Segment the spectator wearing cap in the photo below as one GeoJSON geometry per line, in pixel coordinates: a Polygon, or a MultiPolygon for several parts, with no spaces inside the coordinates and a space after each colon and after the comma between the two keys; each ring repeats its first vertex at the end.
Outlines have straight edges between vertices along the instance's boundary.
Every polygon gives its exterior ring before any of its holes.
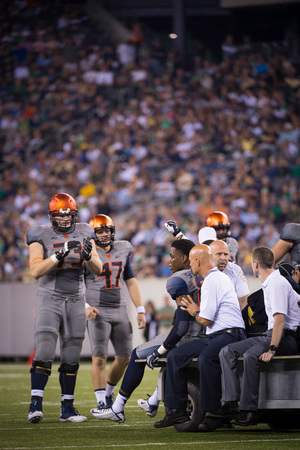
{"type": "Polygon", "coordinates": [[[198,233],[198,238],[199,244],[203,244],[210,245],[213,241],[217,240],[217,237],[215,229],[211,227],[204,227],[200,229],[198,233]]]}
{"type": "Polygon", "coordinates": [[[300,284],[299,286],[300,278],[300,271],[298,266],[287,262],[282,262],[277,265],[277,267],[281,275],[285,277],[289,282],[295,291],[299,294],[300,294],[300,284]]]}

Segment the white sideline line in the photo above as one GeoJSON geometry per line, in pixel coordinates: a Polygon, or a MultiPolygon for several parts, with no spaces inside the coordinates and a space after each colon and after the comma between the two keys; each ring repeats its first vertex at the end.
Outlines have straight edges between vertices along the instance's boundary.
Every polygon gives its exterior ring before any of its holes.
{"type": "MultiPolygon", "coordinates": [[[[184,445],[193,445],[198,444],[205,445],[203,444],[214,445],[219,445],[240,443],[271,442],[289,442],[300,441],[300,438],[293,439],[263,439],[249,440],[219,441],[212,441],[204,442],[200,441],[186,442],[169,442],[161,443],[157,442],[136,444],[106,444],[105,447],[113,448],[118,447],[127,448],[125,447],[133,448],[137,447],[154,446],[161,446],[184,445]]],[[[69,446],[64,445],[64,449],[68,449],[77,448],[77,449],[84,448],[99,448],[99,444],[95,444],[97,445],[69,446]]],[[[32,446],[30,447],[7,447],[1,449],[3,450],[32,450],[32,446]]],[[[60,449],[62,448],[57,446],[51,447],[47,446],[43,446],[43,449],[60,449]]]]}

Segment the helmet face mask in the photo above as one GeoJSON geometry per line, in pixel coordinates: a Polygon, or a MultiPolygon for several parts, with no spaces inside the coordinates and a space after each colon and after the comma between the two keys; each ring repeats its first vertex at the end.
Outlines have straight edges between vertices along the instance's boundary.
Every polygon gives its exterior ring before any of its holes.
{"type": "Polygon", "coordinates": [[[64,233],[70,232],[74,229],[78,214],[77,206],[75,201],[70,195],[65,193],[55,195],[50,199],[48,211],[49,218],[54,229],[59,232],[64,233]]]}
{"type": "Polygon", "coordinates": [[[230,236],[230,224],[228,216],[224,213],[220,211],[215,211],[209,215],[206,220],[206,226],[214,228],[216,230],[217,238],[222,240],[223,239],[230,236]]]}
{"type": "Polygon", "coordinates": [[[102,248],[105,248],[112,245],[115,239],[115,228],[114,224],[112,220],[109,216],[102,214],[93,217],[89,222],[89,223],[94,229],[95,241],[96,245],[102,248]],[[101,234],[98,232],[102,232],[101,234]]]}

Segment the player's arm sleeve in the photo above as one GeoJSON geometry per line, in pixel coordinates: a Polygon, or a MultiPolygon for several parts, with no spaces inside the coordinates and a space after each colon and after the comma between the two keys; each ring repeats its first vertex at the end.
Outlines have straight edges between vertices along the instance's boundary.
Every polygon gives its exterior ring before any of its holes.
{"type": "Polygon", "coordinates": [[[174,347],[187,332],[189,328],[189,325],[191,317],[189,313],[183,310],[181,310],[180,306],[178,306],[176,312],[176,320],[174,326],[173,326],[163,344],[163,346],[168,350],[169,350],[174,347]]]}
{"type": "Polygon", "coordinates": [[[35,233],[35,228],[29,228],[26,234],[26,241],[27,245],[29,245],[35,242],[37,242],[42,245],[43,245],[42,240],[38,238],[36,231],[35,233]]]}
{"type": "MultiPolygon", "coordinates": [[[[179,341],[187,332],[189,328],[189,323],[191,318],[190,314],[186,311],[182,310],[178,304],[176,312],[176,318],[175,323],[163,344],[163,345],[168,351],[175,346],[179,341]]],[[[167,283],[167,291],[174,300],[183,295],[190,295],[186,282],[182,278],[178,277],[171,277],[167,283]]]]}
{"type": "Polygon", "coordinates": [[[124,278],[125,282],[127,280],[135,277],[131,264],[130,259],[130,255],[132,254],[129,254],[127,258],[124,270],[124,278]]]}
{"type": "Polygon", "coordinates": [[[298,224],[293,223],[289,223],[284,226],[282,231],[280,235],[280,239],[292,242],[293,241],[295,240],[295,236],[297,236],[298,230],[298,224]]]}

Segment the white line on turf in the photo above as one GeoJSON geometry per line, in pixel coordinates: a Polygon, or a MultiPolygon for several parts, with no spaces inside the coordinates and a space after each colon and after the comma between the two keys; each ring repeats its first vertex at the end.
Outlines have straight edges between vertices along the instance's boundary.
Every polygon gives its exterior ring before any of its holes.
{"type": "MultiPolygon", "coordinates": [[[[289,438],[291,439],[265,439],[249,440],[219,441],[210,441],[204,442],[200,441],[186,442],[172,442],[158,443],[160,442],[151,443],[131,444],[133,443],[125,444],[106,444],[105,447],[108,448],[128,448],[132,448],[150,446],[161,446],[184,445],[193,445],[197,444],[206,445],[204,444],[213,445],[217,445],[232,444],[239,443],[237,444],[248,443],[246,444],[258,442],[260,443],[265,442],[291,442],[300,441],[300,438],[294,438],[296,439],[289,438]]],[[[64,449],[70,449],[74,448],[78,449],[83,448],[100,448],[98,443],[94,445],[72,446],[68,446],[64,445],[64,449]]],[[[6,447],[1,450],[32,450],[32,447],[6,447]]],[[[55,446],[43,446],[43,450],[48,449],[48,450],[57,449],[61,449],[61,447],[55,446]]]]}

